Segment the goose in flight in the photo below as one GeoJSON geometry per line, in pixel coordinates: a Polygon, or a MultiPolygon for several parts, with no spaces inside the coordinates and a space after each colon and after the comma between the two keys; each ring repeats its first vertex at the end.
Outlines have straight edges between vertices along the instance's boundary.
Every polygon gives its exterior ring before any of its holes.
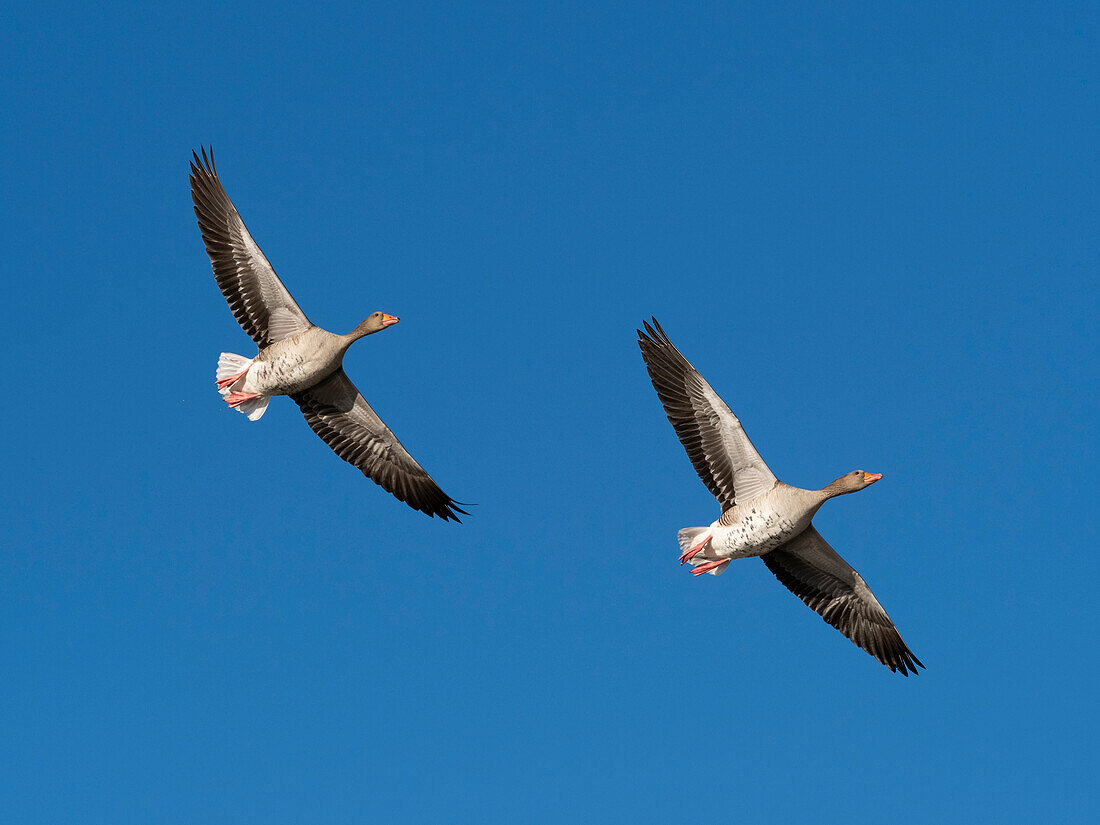
{"type": "Polygon", "coordinates": [[[428,515],[458,521],[457,513],[467,515],[434,481],[414,459],[356,389],[341,367],[344,355],[353,342],[397,324],[400,318],[376,311],[346,335],[333,334],[311,323],[282,283],[249,232],[221,184],[212,154],[203,149],[201,158],[193,152],[190,181],[194,209],[216,280],[236,319],[259,348],[254,359],[230,353],[220,354],[215,382],[226,403],[255,422],[265,413],[271,395],[287,395],[299,406],[309,426],[339,456],[400,500],[428,515]]]}
{"type": "Polygon", "coordinates": [[[827,499],[865,489],[883,476],[858,470],[847,474],[818,491],[795,488],[778,480],[757,452],[737,417],[672,343],[655,318],[638,331],[639,344],[650,378],[669,420],[700,478],[721,504],[721,517],[707,527],[684,528],[678,532],[682,564],[690,562],[695,576],[705,573],[720,575],[734,558],[760,556],[779,581],[836,629],[891,670],[906,676],[923,666],[903,640],[888,615],[860,575],[825,541],[812,524],[813,516],[827,499]]]}

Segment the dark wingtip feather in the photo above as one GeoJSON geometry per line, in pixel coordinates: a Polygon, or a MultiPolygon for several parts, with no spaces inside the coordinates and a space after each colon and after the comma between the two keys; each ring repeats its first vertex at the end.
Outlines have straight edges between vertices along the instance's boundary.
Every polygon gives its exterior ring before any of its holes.
{"type": "Polygon", "coordinates": [[[472,515],[457,505],[470,506],[476,506],[469,503],[460,503],[448,498],[447,502],[440,507],[437,512],[422,511],[433,517],[437,515],[444,521],[452,521],[461,524],[462,522],[455,513],[467,516],[472,515]]]}
{"type": "Polygon", "coordinates": [[[643,321],[644,332],[641,330],[636,330],[639,337],[639,346],[645,344],[654,347],[662,347],[669,346],[675,349],[669,337],[655,316],[651,316],[650,321],[643,321]]]}
{"type": "MultiPolygon", "coordinates": [[[[639,338],[638,343],[644,352],[646,346],[653,347],[658,347],[667,341],[667,336],[663,336],[658,334],[651,325],[649,321],[643,321],[644,332],[640,329],[636,329],[639,338]]],[[[655,318],[652,318],[653,323],[659,330],[660,327],[655,318]]]]}
{"type": "Polygon", "coordinates": [[[884,614],[887,624],[877,623],[876,629],[868,630],[875,625],[861,625],[855,606],[851,601],[837,601],[831,609],[825,609],[824,600],[832,601],[837,591],[826,589],[809,577],[787,565],[805,563],[796,556],[776,550],[761,556],[766,566],[785,587],[851,642],[895,673],[905,676],[918,674],[918,667],[925,667],[908,647],[888,616],[884,614]]]}
{"type": "Polygon", "coordinates": [[[214,163],[214,156],[212,146],[209,150],[205,147],[200,145],[199,151],[192,150],[193,159],[190,164],[191,168],[193,174],[203,174],[217,178],[217,172],[214,163]]]}

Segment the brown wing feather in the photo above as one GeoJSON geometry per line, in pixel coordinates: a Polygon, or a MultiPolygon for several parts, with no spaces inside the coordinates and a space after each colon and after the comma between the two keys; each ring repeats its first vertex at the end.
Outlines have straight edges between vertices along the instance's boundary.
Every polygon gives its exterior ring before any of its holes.
{"type": "Polygon", "coordinates": [[[652,382],[668,418],[700,478],[719,502],[724,511],[772,487],[777,479],[761,458],[735,415],[673,344],[654,318],[652,326],[645,322],[645,332],[638,330],[638,344],[652,382]]]}
{"type": "Polygon", "coordinates": [[[762,556],[764,562],[781,583],[836,629],[891,670],[906,676],[924,666],[905,643],[887,614],[859,574],[844,561],[812,526],[792,540],[762,556]]]}
{"type": "Polygon", "coordinates": [[[444,493],[427,473],[413,458],[360,394],[341,368],[330,377],[306,391],[290,396],[298,404],[310,428],[341,458],[360,469],[366,476],[412,508],[443,519],[459,521],[457,514],[469,515],[444,493]]]}
{"type": "Polygon", "coordinates": [[[217,283],[237,321],[260,349],[312,326],[251,236],[221,183],[214,164],[212,150],[209,156],[204,148],[201,157],[193,152],[190,180],[194,209],[217,283]]]}

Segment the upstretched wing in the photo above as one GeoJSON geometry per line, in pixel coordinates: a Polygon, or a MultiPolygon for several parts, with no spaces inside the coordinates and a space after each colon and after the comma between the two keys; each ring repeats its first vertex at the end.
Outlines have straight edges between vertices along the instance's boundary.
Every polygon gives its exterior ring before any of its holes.
{"type": "Polygon", "coordinates": [[[891,670],[906,676],[924,666],[906,645],[887,614],[859,574],[839,556],[812,525],[797,537],[761,557],[778,580],[836,629],[891,670]]]}
{"type": "Polygon", "coordinates": [[[431,516],[460,521],[456,514],[469,515],[444,493],[426,472],[412,457],[360,394],[341,368],[331,376],[312,388],[290,396],[299,406],[310,428],[343,459],[360,469],[366,476],[408,505],[431,516]]]}
{"type": "Polygon", "coordinates": [[[253,239],[218,178],[211,149],[209,156],[204,148],[201,156],[193,152],[190,180],[194,209],[216,280],[237,321],[260,349],[305,330],[312,326],[253,239]]]}
{"type": "Polygon", "coordinates": [[[645,322],[645,332],[638,330],[640,348],[654,387],[664,407],[667,416],[699,476],[718,501],[724,511],[737,504],[743,503],[772,488],[777,479],[757,452],[738,419],[704,379],[677,349],[654,317],[652,326],[645,322]]]}

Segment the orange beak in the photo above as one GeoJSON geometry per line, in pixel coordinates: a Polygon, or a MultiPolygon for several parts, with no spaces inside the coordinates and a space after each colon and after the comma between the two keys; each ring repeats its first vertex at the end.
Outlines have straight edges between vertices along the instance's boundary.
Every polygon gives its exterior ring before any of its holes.
{"type": "Polygon", "coordinates": [[[382,322],[384,327],[392,325],[397,323],[401,320],[398,317],[383,313],[382,322]]]}
{"type": "Polygon", "coordinates": [[[867,484],[873,483],[883,478],[883,474],[877,474],[869,473],[865,475],[865,480],[867,484]]]}

